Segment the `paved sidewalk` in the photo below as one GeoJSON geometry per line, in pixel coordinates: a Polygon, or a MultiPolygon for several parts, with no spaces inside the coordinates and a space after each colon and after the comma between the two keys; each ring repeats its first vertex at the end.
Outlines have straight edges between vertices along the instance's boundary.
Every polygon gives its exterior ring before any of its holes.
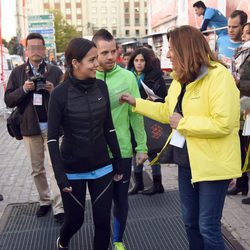
{"type": "MultiPolygon", "coordinates": [[[[3,117],[0,115],[0,188],[0,192],[4,197],[4,201],[0,201],[0,219],[6,206],[10,203],[37,202],[38,198],[38,195],[32,179],[30,175],[31,169],[24,146],[23,141],[17,141],[9,136],[6,130],[6,123],[3,117]]],[[[242,205],[241,203],[242,195],[238,195],[235,197],[227,197],[224,210],[222,223],[240,243],[245,249],[250,250],[250,205],[242,205]]],[[[164,186],[166,190],[170,190],[177,189],[177,168],[173,165],[164,165],[162,168],[164,186]]],[[[150,171],[150,168],[146,167],[146,171],[150,171]]]]}

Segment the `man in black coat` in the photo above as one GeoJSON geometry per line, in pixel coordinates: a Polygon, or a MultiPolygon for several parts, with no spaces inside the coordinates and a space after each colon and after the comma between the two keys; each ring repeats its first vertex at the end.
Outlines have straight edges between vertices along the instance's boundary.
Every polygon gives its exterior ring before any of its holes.
{"type": "Polygon", "coordinates": [[[32,170],[31,174],[34,180],[39,196],[40,206],[36,214],[39,217],[46,215],[50,209],[52,203],[55,220],[60,223],[64,220],[64,212],[60,193],[55,180],[51,162],[46,170],[44,162],[45,158],[44,151],[47,150],[47,117],[49,97],[51,92],[61,79],[62,71],[56,66],[48,64],[44,61],[46,51],[44,38],[39,33],[30,33],[26,39],[26,54],[28,58],[27,62],[15,68],[12,72],[9,78],[5,95],[5,102],[8,107],[12,108],[17,106],[20,114],[20,128],[31,162],[32,170]],[[51,183],[52,199],[50,192],[47,177],[49,177],[51,183]]]}

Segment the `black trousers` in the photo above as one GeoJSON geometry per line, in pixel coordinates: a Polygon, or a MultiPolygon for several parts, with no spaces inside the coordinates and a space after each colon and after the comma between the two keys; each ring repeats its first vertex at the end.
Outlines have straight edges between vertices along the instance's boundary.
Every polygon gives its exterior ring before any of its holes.
{"type": "Polygon", "coordinates": [[[113,193],[113,173],[110,173],[100,178],[91,180],[71,180],[69,181],[72,188],[72,193],[75,197],[81,204],[83,207],[80,206],[69,193],[62,192],[62,198],[64,207],[65,215],[65,220],[63,225],[60,231],[60,242],[62,246],[68,246],[69,242],[71,238],[81,227],[84,221],[84,212],[86,192],[86,186],[88,185],[89,192],[91,197],[93,218],[95,228],[93,248],[95,250],[107,250],[109,246],[110,238],[110,224],[111,208],[113,193]]]}
{"type": "MultiPolygon", "coordinates": [[[[244,162],[246,157],[246,154],[249,143],[249,138],[245,136],[242,136],[242,130],[240,130],[239,133],[240,139],[241,153],[242,167],[244,166],[244,162]]],[[[236,187],[239,188],[248,190],[248,182],[249,178],[247,174],[248,173],[243,173],[241,177],[237,178],[236,183],[236,187]]]]}

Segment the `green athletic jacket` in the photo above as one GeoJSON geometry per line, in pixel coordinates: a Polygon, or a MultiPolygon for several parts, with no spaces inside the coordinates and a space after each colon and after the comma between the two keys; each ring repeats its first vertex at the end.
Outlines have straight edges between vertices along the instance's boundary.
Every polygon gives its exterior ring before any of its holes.
{"type": "Polygon", "coordinates": [[[136,152],[147,153],[147,148],[146,143],[147,139],[146,134],[144,128],[144,121],[142,116],[133,112],[130,105],[126,104],[119,104],[119,98],[122,93],[129,93],[135,97],[140,97],[140,95],[137,83],[133,73],[116,65],[111,71],[105,72],[97,71],[96,75],[97,79],[100,79],[106,82],[108,88],[111,106],[111,110],[114,126],[115,127],[118,140],[122,157],[123,158],[131,158],[133,153],[132,150],[130,128],[130,124],[134,132],[135,138],[137,144],[136,149],[135,147],[136,152]]]}

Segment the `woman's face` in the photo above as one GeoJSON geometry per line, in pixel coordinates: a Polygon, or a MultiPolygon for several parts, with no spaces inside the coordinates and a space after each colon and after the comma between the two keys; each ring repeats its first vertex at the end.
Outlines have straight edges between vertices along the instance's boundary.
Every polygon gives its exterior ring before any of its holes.
{"type": "Polygon", "coordinates": [[[97,50],[94,46],[93,48],[91,48],[83,59],[79,62],[75,61],[74,68],[74,74],[76,78],[80,79],[95,78],[96,76],[96,72],[97,68],[99,65],[97,59],[97,50]]]}
{"type": "Polygon", "coordinates": [[[246,42],[250,40],[250,25],[246,25],[243,30],[242,33],[242,39],[245,43],[246,42]]]}
{"type": "Polygon", "coordinates": [[[134,67],[137,73],[140,73],[144,70],[145,66],[146,63],[144,58],[142,54],[138,54],[134,59],[134,67]]]}
{"type": "Polygon", "coordinates": [[[176,70],[178,66],[177,60],[174,53],[172,45],[171,38],[169,40],[169,45],[167,54],[167,58],[169,58],[172,64],[172,66],[173,70],[176,70]]]}

